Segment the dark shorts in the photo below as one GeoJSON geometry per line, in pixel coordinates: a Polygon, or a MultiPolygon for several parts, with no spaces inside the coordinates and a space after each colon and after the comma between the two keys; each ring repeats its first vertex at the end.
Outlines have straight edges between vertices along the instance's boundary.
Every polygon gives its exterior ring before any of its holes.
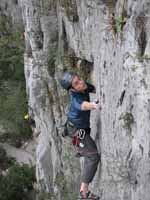
{"type": "Polygon", "coordinates": [[[86,131],[85,137],[79,141],[83,144],[77,147],[77,152],[79,155],[84,157],[84,163],[82,175],[82,182],[86,183],[90,183],[92,181],[97,169],[98,164],[100,160],[100,154],[98,152],[97,147],[95,143],[95,142],[90,135],[90,128],[89,131],[86,131]]]}

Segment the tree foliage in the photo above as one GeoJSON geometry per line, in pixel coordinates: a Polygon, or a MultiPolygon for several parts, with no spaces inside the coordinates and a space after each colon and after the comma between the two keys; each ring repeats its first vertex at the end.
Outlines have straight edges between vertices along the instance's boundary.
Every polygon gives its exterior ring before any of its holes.
{"type": "Polygon", "coordinates": [[[34,167],[30,167],[26,164],[24,164],[20,166],[19,164],[16,164],[9,168],[7,175],[3,176],[4,175],[0,175],[0,200],[26,200],[30,200],[30,196],[29,194],[33,189],[33,184],[35,181],[35,171],[34,167]]]}
{"type": "Polygon", "coordinates": [[[0,58],[0,80],[10,80],[8,79],[15,80],[19,80],[23,81],[24,79],[23,59],[24,45],[23,37],[22,36],[20,31],[14,31],[12,27],[10,19],[8,17],[1,15],[3,16],[0,16],[0,58]]]}
{"type": "Polygon", "coordinates": [[[20,146],[22,139],[28,139],[31,135],[31,130],[29,126],[25,123],[23,117],[26,112],[27,114],[27,106],[25,86],[24,69],[23,59],[24,45],[23,36],[22,32],[18,30],[18,31],[14,30],[13,26],[10,19],[4,15],[1,15],[0,18],[0,95],[0,122],[6,131],[6,134],[0,136],[0,141],[13,143],[16,146],[20,146]]]}

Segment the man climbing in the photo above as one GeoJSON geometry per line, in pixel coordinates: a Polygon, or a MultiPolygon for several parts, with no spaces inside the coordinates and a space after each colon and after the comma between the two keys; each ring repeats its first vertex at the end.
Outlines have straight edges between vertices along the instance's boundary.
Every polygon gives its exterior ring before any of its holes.
{"type": "Polygon", "coordinates": [[[88,83],[83,81],[76,73],[70,72],[65,72],[60,82],[63,88],[69,91],[71,99],[70,109],[68,115],[68,124],[69,126],[73,126],[73,132],[69,134],[72,138],[73,143],[76,147],[78,156],[83,156],[84,158],[84,164],[81,183],[80,192],[80,199],[90,199],[97,200],[100,198],[99,197],[89,191],[89,183],[92,181],[97,169],[98,164],[100,160],[100,156],[97,149],[96,145],[93,139],[91,138],[90,133],[91,129],[90,128],[90,110],[92,110],[96,109],[96,110],[100,109],[99,101],[95,102],[90,102],[89,93],[95,93],[95,87],[92,85],[88,83]]]}

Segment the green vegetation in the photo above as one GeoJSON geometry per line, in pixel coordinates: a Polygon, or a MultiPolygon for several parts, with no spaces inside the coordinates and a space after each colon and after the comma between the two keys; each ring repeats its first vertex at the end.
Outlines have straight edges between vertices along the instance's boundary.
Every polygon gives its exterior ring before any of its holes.
{"type": "Polygon", "coordinates": [[[9,167],[15,163],[15,159],[7,156],[7,154],[5,150],[5,148],[4,150],[1,146],[0,148],[0,164],[1,162],[0,168],[1,170],[5,170],[9,168],[9,167]]]}
{"type": "Polygon", "coordinates": [[[6,152],[1,146],[0,149],[0,194],[0,200],[13,200],[11,199],[18,200],[32,200],[31,196],[31,192],[33,192],[33,184],[36,180],[35,175],[35,167],[31,167],[26,164],[22,164],[22,165],[17,164],[14,158],[8,157],[6,152]]]}
{"type": "Polygon", "coordinates": [[[125,24],[126,24],[127,18],[123,16],[118,16],[115,18],[114,16],[113,20],[113,24],[112,22],[113,29],[115,33],[121,33],[125,24]]]}
{"type": "Polygon", "coordinates": [[[56,10],[56,5],[57,1],[55,0],[42,0],[40,1],[42,10],[41,9],[42,15],[44,15],[48,16],[49,15],[52,8],[55,8],[56,10]]]}
{"type": "Polygon", "coordinates": [[[31,196],[30,194],[33,189],[33,184],[35,181],[35,168],[33,167],[29,167],[29,166],[25,164],[21,165],[16,164],[9,168],[7,173],[5,176],[1,175],[0,176],[0,200],[31,200],[31,196]]]}
{"type": "Polygon", "coordinates": [[[20,146],[22,141],[30,138],[31,136],[31,130],[27,123],[26,123],[23,118],[25,112],[26,114],[27,110],[26,99],[26,95],[24,85],[20,84],[21,85],[16,85],[19,83],[12,81],[8,81],[3,87],[0,100],[1,107],[0,108],[0,122],[2,123],[6,133],[0,136],[0,141],[2,142],[6,142],[6,141],[18,147],[20,146]]]}
{"type": "Polygon", "coordinates": [[[1,31],[0,32],[0,79],[1,81],[5,80],[9,80],[9,79],[13,80],[24,81],[24,76],[23,61],[24,43],[20,32],[15,32],[12,28],[11,22],[8,18],[4,16],[0,16],[0,30],[3,30],[1,31]]]}
{"type": "Polygon", "coordinates": [[[14,31],[12,25],[11,20],[7,17],[5,15],[1,15],[0,18],[0,76],[0,94],[1,92],[0,101],[0,122],[4,128],[6,133],[0,136],[0,141],[3,142],[7,141],[16,146],[20,146],[23,141],[31,137],[31,131],[27,124],[25,124],[23,117],[25,112],[27,114],[27,105],[25,88],[24,67],[23,63],[24,43],[21,31],[14,31]]]}
{"type": "Polygon", "coordinates": [[[143,61],[149,62],[150,60],[150,55],[146,54],[142,55],[142,56],[138,54],[137,56],[136,54],[136,56],[140,63],[141,62],[145,62],[143,61]]]}
{"type": "MultiPolygon", "coordinates": [[[[67,177],[62,173],[64,172],[61,172],[57,173],[54,184],[55,184],[55,187],[57,187],[61,194],[62,198],[62,200],[69,200],[67,199],[75,200],[77,199],[77,195],[75,194],[74,189],[73,181],[69,181],[68,177],[67,177]]],[[[55,195],[53,190],[51,193],[48,193],[46,192],[44,187],[41,189],[43,190],[38,193],[38,199],[41,200],[55,200],[57,198],[56,193],[55,195]]],[[[43,180],[40,180],[41,184],[42,184],[43,180]]]]}
{"type": "Polygon", "coordinates": [[[68,18],[71,22],[78,22],[79,18],[78,15],[76,2],[71,0],[63,0],[59,3],[61,3],[61,6],[65,8],[65,12],[68,18]]]}
{"type": "Polygon", "coordinates": [[[49,50],[48,65],[48,69],[51,76],[54,76],[55,71],[55,67],[57,59],[57,51],[55,46],[54,48],[53,48],[49,50]]]}
{"type": "Polygon", "coordinates": [[[53,198],[51,194],[50,193],[42,192],[38,195],[38,200],[52,200],[53,198]]]}
{"type": "Polygon", "coordinates": [[[55,183],[59,189],[62,195],[63,199],[64,200],[73,199],[71,200],[76,200],[77,198],[77,196],[74,191],[74,186],[72,184],[72,180],[69,184],[69,179],[68,179],[69,177],[66,178],[62,172],[58,173],[56,176],[55,183]]]}
{"type": "Polygon", "coordinates": [[[127,15],[125,7],[125,0],[122,1],[120,7],[121,5],[121,13],[117,16],[116,17],[114,13],[112,16],[112,27],[115,34],[120,33],[122,33],[124,25],[126,24],[127,20],[127,15]]]}
{"type": "Polygon", "coordinates": [[[68,198],[67,183],[65,179],[64,174],[61,172],[56,175],[55,183],[59,188],[65,200],[66,199],[68,198]]]}
{"type": "Polygon", "coordinates": [[[134,118],[132,114],[133,113],[127,112],[126,113],[121,115],[119,119],[120,121],[122,119],[124,123],[123,127],[126,128],[131,131],[131,128],[134,122],[134,118]]]}

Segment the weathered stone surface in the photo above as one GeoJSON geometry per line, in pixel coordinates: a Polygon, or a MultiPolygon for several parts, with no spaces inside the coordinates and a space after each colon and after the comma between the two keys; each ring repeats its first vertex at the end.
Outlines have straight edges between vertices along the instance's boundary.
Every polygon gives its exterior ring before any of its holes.
{"type": "Polygon", "coordinates": [[[58,41],[58,24],[55,6],[50,7],[49,12],[45,14],[44,9],[44,1],[37,1],[33,0],[29,1],[21,1],[19,3],[22,9],[23,16],[25,27],[25,37],[27,44],[25,54],[25,72],[27,91],[30,111],[34,118],[35,119],[37,128],[40,134],[38,138],[38,143],[36,153],[36,162],[37,180],[41,189],[45,189],[53,195],[55,195],[57,199],[62,199],[62,196],[66,195],[66,198],[70,198],[71,192],[77,192],[78,183],[78,174],[80,173],[80,169],[79,165],[77,169],[73,169],[73,162],[78,163],[80,161],[75,161],[70,150],[70,145],[61,139],[61,134],[62,130],[61,126],[65,112],[64,106],[67,102],[64,101],[65,96],[57,92],[62,91],[58,82],[59,77],[62,75],[61,64],[59,68],[54,68],[58,41]],[[77,185],[71,189],[73,184],[77,185]]]}
{"type": "Polygon", "coordinates": [[[97,89],[97,95],[100,99],[102,104],[102,110],[99,114],[99,125],[96,138],[101,151],[101,168],[99,173],[96,178],[96,185],[95,189],[101,191],[103,200],[109,200],[142,199],[149,200],[150,183],[148,180],[150,163],[149,152],[149,143],[150,139],[149,134],[149,100],[150,96],[149,89],[150,85],[149,82],[150,76],[149,66],[150,62],[149,55],[149,44],[150,8],[148,0],[141,3],[138,1],[117,1],[114,9],[116,20],[119,14],[124,13],[126,20],[121,32],[114,33],[114,27],[111,20],[110,15],[113,9],[110,6],[109,2],[102,1],[99,5],[98,1],[80,1],[76,0],[79,19],[79,23],[71,23],[61,8],[60,19],[64,21],[68,44],[75,52],[78,57],[86,58],[89,61],[93,61],[94,65],[93,82],[95,82],[97,89]]]}

